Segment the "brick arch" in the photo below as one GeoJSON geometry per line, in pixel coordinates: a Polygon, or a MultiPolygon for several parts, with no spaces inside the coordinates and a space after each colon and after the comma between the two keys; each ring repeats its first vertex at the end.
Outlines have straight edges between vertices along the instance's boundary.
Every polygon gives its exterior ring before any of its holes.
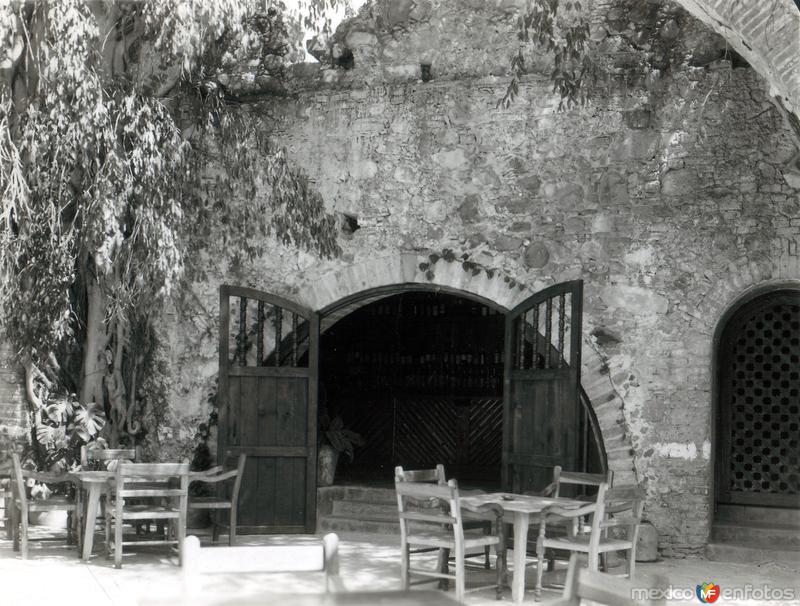
{"type": "MultiPolygon", "coordinates": [[[[415,287],[438,290],[474,299],[503,311],[511,309],[526,298],[547,285],[547,283],[517,284],[512,276],[496,271],[490,278],[485,271],[477,272],[465,270],[460,262],[441,260],[429,267],[424,266],[431,261],[427,254],[401,253],[397,255],[377,257],[344,267],[322,278],[302,282],[294,295],[295,300],[321,313],[321,331],[325,331],[337,321],[364,305],[415,287]],[[430,278],[426,274],[429,268],[434,273],[430,278]]],[[[638,483],[634,462],[632,442],[623,414],[623,402],[613,384],[605,362],[593,347],[589,339],[584,337],[582,352],[582,386],[596,415],[609,468],[615,472],[616,483],[638,483]]]]}
{"type": "Polygon", "coordinates": [[[725,38],[731,45],[769,84],[771,95],[780,98],[785,107],[800,118],[800,28],[800,13],[792,0],[753,0],[747,1],[715,0],[676,0],[679,5],[725,38]]]}

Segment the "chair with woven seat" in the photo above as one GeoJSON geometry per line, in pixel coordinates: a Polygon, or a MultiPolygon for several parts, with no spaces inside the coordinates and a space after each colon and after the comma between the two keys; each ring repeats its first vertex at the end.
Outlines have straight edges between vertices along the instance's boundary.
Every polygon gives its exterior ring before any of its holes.
{"type": "Polygon", "coordinates": [[[82,545],[80,529],[81,525],[82,504],[79,490],[74,490],[74,497],[62,495],[55,495],[43,500],[34,500],[28,497],[26,489],[27,480],[52,484],[74,483],[74,477],[67,473],[39,472],[23,469],[17,453],[12,453],[13,474],[11,483],[12,487],[11,522],[13,537],[13,549],[21,551],[22,558],[27,560],[29,538],[28,533],[30,513],[40,512],[66,511],[68,515],[67,534],[67,541],[69,545],[74,534],[79,551],[82,545]]]}
{"type": "Polygon", "coordinates": [[[635,553],[644,500],[643,490],[637,486],[630,486],[611,488],[604,482],[598,488],[597,501],[576,509],[563,509],[555,505],[545,508],[541,514],[539,533],[537,541],[537,571],[536,594],[538,600],[541,594],[544,555],[547,548],[587,554],[589,570],[597,571],[600,555],[611,552],[622,551],[628,552],[627,563],[627,577],[632,578],[635,565],[635,553]],[[547,536],[547,525],[555,520],[564,520],[578,519],[591,514],[591,523],[588,533],[582,525],[578,525],[575,535],[551,537],[547,536]],[[612,529],[624,530],[623,536],[611,535],[607,530],[612,529]]]}
{"type": "MultiPolygon", "coordinates": [[[[219,529],[226,527],[219,519],[219,513],[225,510],[229,511],[228,530],[230,547],[236,544],[236,538],[238,495],[247,459],[246,453],[238,454],[235,467],[217,466],[209,470],[189,473],[190,482],[197,482],[215,485],[216,496],[190,496],[188,503],[188,510],[207,510],[211,512],[212,518],[212,538],[215,543],[218,539],[219,529]]],[[[232,455],[229,451],[225,456],[226,463],[231,459],[232,455]]]]}
{"type": "Polygon", "coordinates": [[[501,596],[505,570],[504,559],[505,554],[502,519],[503,511],[499,505],[487,505],[474,509],[475,513],[487,514],[492,512],[496,519],[497,534],[468,534],[463,531],[462,509],[457,482],[451,478],[446,485],[405,481],[398,467],[395,480],[401,535],[401,574],[404,588],[409,589],[411,585],[444,579],[455,580],[456,600],[463,601],[466,590],[465,573],[465,555],[471,549],[494,545],[497,550],[497,573],[495,586],[498,600],[501,596]],[[412,552],[419,553],[419,549],[440,549],[440,556],[435,569],[424,568],[412,566],[411,557],[412,552]],[[450,553],[454,554],[455,572],[450,574],[448,563],[450,553]],[[411,575],[423,577],[420,581],[412,582],[411,575]]]}
{"type": "MultiPolygon", "coordinates": [[[[400,475],[404,481],[434,483],[445,486],[447,482],[444,465],[438,463],[435,469],[405,470],[399,465],[396,469],[396,475],[400,475]]],[[[491,513],[487,516],[467,511],[462,511],[462,522],[464,530],[470,530],[478,528],[482,529],[484,533],[488,535],[492,533],[492,526],[495,516],[491,513]]],[[[487,544],[482,553],[466,554],[466,557],[478,557],[484,555],[484,566],[487,570],[491,568],[490,557],[490,548],[487,544]]],[[[417,553],[433,550],[430,548],[416,549],[417,553]]]]}
{"type": "Polygon", "coordinates": [[[186,529],[189,463],[127,463],[121,462],[116,468],[115,488],[106,509],[106,543],[109,556],[113,553],[115,567],[122,568],[123,547],[137,545],[169,545],[178,549],[179,564],[182,560],[182,547],[186,529]],[[144,520],[152,520],[171,523],[171,529],[156,538],[126,540],[123,533],[125,523],[135,523],[144,520]],[[112,525],[114,532],[111,536],[112,525]]]}

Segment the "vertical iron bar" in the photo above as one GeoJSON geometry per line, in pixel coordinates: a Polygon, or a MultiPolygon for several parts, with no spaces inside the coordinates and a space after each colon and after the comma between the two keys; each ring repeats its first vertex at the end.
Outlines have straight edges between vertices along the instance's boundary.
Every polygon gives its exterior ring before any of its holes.
{"type": "Polygon", "coordinates": [[[280,348],[282,335],[282,315],[283,309],[275,305],[275,367],[281,366],[280,348]]]}
{"type": "Polygon", "coordinates": [[[545,357],[546,359],[545,364],[545,368],[551,368],[552,334],[552,298],[548,298],[546,302],[546,315],[545,338],[545,342],[546,352],[545,357]]]}
{"type": "Polygon", "coordinates": [[[537,303],[533,309],[533,323],[532,346],[532,368],[534,369],[538,368],[538,364],[537,360],[538,358],[539,314],[539,304],[537,303]]]}
{"type": "Polygon", "coordinates": [[[518,343],[517,366],[518,369],[524,369],[524,349],[526,324],[525,320],[525,316],[527,312],[523,312],[518,319],[519,325],[518,329],[519,339],[518,343]]]}
{"type": "Polygon", "coordinates": [[[559,296],[558,323],[558,368],[562,368],[565,363],[564,343],[565,339],[565,299],[566,295],[562,292],[559,296]]]}
{"type": "Polygon", "coordinates": [[[298,317],[296,313],[292,312],[292,333],[293,337],[292,348],[292,366],[297,368],[298,362],[298,337],[297,333],[298,329],[298,317]]]}
{"type": "Polygon", "coordinates": [[[239,366],[246,366],[246,344],[247,338],[246,329],[247,301],[246,297],[242,296],[240,298],[239,323],[239,331],[237,349],[237,354],[239,357],[239,366]]]}
{"type": "Polygon", "coordinates": [[[263,357],[263,340],[264,318],[264,301],[259,300],[258,303],[257,326],[257,365],[262,366],[264,362],[263,357]]]}

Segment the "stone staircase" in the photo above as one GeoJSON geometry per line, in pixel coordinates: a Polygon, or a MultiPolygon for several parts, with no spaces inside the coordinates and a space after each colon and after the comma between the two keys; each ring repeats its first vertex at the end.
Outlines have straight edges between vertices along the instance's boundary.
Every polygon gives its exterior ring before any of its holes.
{"type": "Polygon", "coordinates": [[[707,555],[711,560],[757,564],[765,562],[779,562],[793,566],[800,570],[800,509],[796,509],[730,505],[719,505],[712,528],[712,538],[707,547],[707,555]]]}
{"type": "Polygon", "coordinates": [[[331,486],[317,489],[317,532],[360,532],[399,536],[399,524],[397,510],[397,503],[394,488],[386,488],[355,486],[331,486]]]}

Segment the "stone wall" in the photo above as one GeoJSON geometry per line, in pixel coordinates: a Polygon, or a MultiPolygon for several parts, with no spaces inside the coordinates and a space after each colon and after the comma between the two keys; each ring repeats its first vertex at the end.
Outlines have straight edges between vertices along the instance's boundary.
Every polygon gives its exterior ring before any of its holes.
{"type": "Polygon", "coordinates": [[[168,318],[175,414],[193,422],[207,417],[207,393],[215,378],[218,286],[227,282],[275,292],[318,310],[346,295],[398,281],[442,283],[507,304],[508,277],[522,286],[518,296],[575,277],[585,280],[584,384],[598,413],[608,448],[625,480],[639,480],[647,489],[646,517],[658,527],[663,555],[697,554],[708,540],[712,481],[711,344],[716,324],[727,306],[748,289],[772,281],[800,279],[800,203],[789,172],[799,150],[755,71],[721,58],[726,43],[673,4],[595,1],[591,34],[600,40],[605,72],[589,106],[558,113],[544,55],[531,55],[532,73],[522,78],[518,99],[506,110],[495,108],[508,83],[505,66],[514,50],[513,2],[438,2],[379,4],[344,26],[336,36],[337,53],[352,52],[352,69],[314,65],[297,68],[292,96],[250,104],[245,110],[263,113],[264,126],[311,178],[331,210],[352,215],[360,228],[341,236],[343,255],[328,261],[274,243],[264,258],[243,265],[211,239],[207,252],[209,279],[195,287],[189,307],[168,318]],[[419,260],[447,248],[497,272],[494,279],[467,274],[456,264],[437,263],[432,278],[417,270],[419,260]],[[422,82],[422,64],[430,64],[432,80],[422,82]]]}

